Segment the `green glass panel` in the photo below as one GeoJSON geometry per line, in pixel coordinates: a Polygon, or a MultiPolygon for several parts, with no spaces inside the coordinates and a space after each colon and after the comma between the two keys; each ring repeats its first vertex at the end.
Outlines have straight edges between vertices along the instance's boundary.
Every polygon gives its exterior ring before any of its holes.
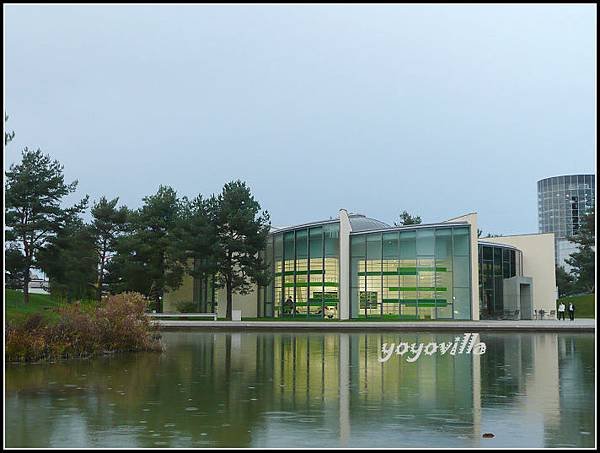
{"type": "Polygon", "coordinates": [[[283,235],[279,234],[274,236],[274,249],[275,257],[280,259],[283,255],[283,235]]]}
{"type": "Polygon", "coordinates": [[[460,319],[465,320],[471,318],[471,311],[470,292],[470,288],[454,288],[454,319],[460,319]]]}
{"type": "Polygon", "coordinates": [[[316,228],[311,228],[309,234],[309,240],[310,244],[309,246],[311,259],[315,258],[319,258],[323,256],[323,246],[322,227],[316,228]]]}
{"type": "Polygon", "coordinates": [[[286,261],[290,260],[294,260],[294,232],[289,232],[284,234],[284,257],[286,261]]]}
{"type": "Polygon", "coordinates": [[[454,243],[453,252],[454,255],[468,255],[470,247],[470,231],[468,227],[454,227],[453,230],[453,245],[454,243]]]}
{"type": "Polygon", "coordinates": [[[357,236],[350,236],[351,250],[351,257],[364,257],[366,253],[365,247],[366,239],[365,235],[361,235],[357,236]]]}
{"type": "Polygon", "coordinates": [[[381,260],[382,246],[381,239],[382,237],[380,232],[375,234],[371,234],[367,235],[367,260],[375,259],[376,260],[381,260]]]}
{"type": "Polygon", "coordinates": [[[296,258],[306,258],[308,255],[308,230],[297,230],[296,233],[296,258]]]}
{"type": "Polygon", "coordinates": [[[441,260],[446,259],[452,256],[452,229],[448,228],[437,228],[435,231],[435,255],[436,259],[441,260]]]}
{"type": "Polygon", "coordinates": [[[323,225],[325,248],[325,257],[339,257],[339,224],[335,224],[323,225]]]}
{"type": "Polygon", "coordinates": [[[392,233],[383,233],[383,255],[384,259],[389,258],[393,259],[397,259],[399,255],[399,236],[397,231],[392,233]]]}
{"type": "Polygon", "coordinates": [[[295,285],[294,286],[294,282],[286,282],[284,283],[284,287],[295,287],[293,286],[300,287],[323,287],[321,286],[330,287],[337,287],[339,283],[335,282],[303,282],[297,281],[295,285]]]}
{"type": "Polygon", "coordinates": [[[470,274],[469,257],[467,256],[455,256],[453,261],[454,275],[454,279],[453,286],[458,287],[469,287],[470,274]]]}
{"type": "Polygon", "coordinates": [[[434,246],[435,242],[434,237],[434,229],[418,229],[417,232],[416,246],[417,250],[417,255],[421,256],[425,256],[434,255],[434,246]]]}
{"type": "Polygon", "coordinates": [[[412,260],[416,259],[416,231],[404,231],[400,232],[400,260],[412,260]]]}

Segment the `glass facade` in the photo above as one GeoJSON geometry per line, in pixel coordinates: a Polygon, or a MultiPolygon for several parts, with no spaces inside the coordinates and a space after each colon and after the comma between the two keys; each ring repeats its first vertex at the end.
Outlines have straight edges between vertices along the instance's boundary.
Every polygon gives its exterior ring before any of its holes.
{"type": "Polygon", "coordinates": [[[471,319],[471,233],[469,224],[456,224],[394,228],[390,227],[351,232],[349,247],[349,269],[340,269],[340,230],[338,221],[304,225],[273,232],[269,237],[264,256],[272,271],[272,282],[267,286],[259,288],[258,305],[258,317],[314,318],[339,319],[340,305],[340,272],[349,272],[349,309],[351,318],[379,318],[424,320],[451,319],[464,320],[471,319]]]}
{"type": "MultiPolygon", "coordinates": [[[[595,204],[595,174],[582,174],[580,175],[567,175],[548,178],[538,181],[537,185],[538,199],[538,224],[540,233],[554,233],[556,240],[565,239],[577,233],[583,216],[595,204]]],[[[559,264],[557,255],[557,264],[559,264]]]]}
{"type": "Polygon", "coordinates": [[[335,222],[271,234],[265,252],[266,262],[270,264],[274,278],[269,286],[259,288],[259,303],[258,312],[259,316],[305,318],[312,317],[338,319],[339,291],[339,223],[335,222]]]}
{"type": "Polygon", "coordinates": [[[504,246],[479,243],[478,249],[479,275],[480,319],[493,319],[502,317],[504,313],[503,279],[516,276],[522,276],[522,254],[520,250],[504,246]]]}
{"type": "Polygon", "coordinates": [[[470,283],[470,226],[465,226],[405,229],[368,233],[352,234],[350,238],[350,314],[351,318],[368,317],[384,317],[410,319],[471,319],[470,283]]]}

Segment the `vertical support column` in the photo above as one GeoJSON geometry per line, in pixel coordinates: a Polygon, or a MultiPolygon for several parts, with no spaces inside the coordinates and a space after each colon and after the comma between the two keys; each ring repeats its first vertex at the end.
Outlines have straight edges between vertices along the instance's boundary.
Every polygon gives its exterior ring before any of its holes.
{"type": "Polygon", "coordinates": [[[471,277],[470,281],[471,287],[471,320],[480,320],[479,303],[479,271],[478,248],[478,231],[477,214],[473,213],[468,216],[467,221],[470,225],[471,241],[470,249],[471,255],[471,277]]]}
{"type": "Polygon", "coordinates": [[[340,223],[339,242],[339,314],[340,320],[346,320],[350,318],[350,233],[352,230],[347,211],[344,209],[340,209],[339,214],[340,223]]]}
{"type": "MultiPolygon", "coordinates": [[[[472,376],[473,420],[473,447],[475,448],[480,447],[481,435],[481,420],[482,416],[481,411],[481,373],[480,354],[471,354],[472,364],[472,376]]],[[[479,334],[477,334],[478,338],[479,334]]]]}
{"type": "Polygon", "coordinates": [[[340,426],[339,430],[340,434],[340,446],[344,448],[348,447],[348,442],[351,434],[350,413],[350,363],[351,359],[350,354],[350,341],[349,334],[345,333],[341,333],[339,337],[339,414],[340,426]]]}

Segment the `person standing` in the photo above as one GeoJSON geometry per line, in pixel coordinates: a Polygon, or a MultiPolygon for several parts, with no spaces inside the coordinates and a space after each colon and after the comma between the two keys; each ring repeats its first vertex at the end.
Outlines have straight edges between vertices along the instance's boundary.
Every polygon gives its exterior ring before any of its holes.
{"type": "Polygon", "coordinates": [[[284,304],[284,314],[289,315],[291,315],[293,311],[294,305],[293,301],[290,295],[288,297],[284,304]]]}
{"type": "Polygon", "coordinates": [[[564,321],[565,319],[565,309],[566,309],[565,305],[562,301],[559,303],[558,310],[558,320],[561,320],[561,316],[564,321]]]}
{"type": "Polygon", "coordinates": [[[575,306],[571,301],[568,306],[568,308],[569,316],[571,321],[574,321],[574,318],[575,306]]]}

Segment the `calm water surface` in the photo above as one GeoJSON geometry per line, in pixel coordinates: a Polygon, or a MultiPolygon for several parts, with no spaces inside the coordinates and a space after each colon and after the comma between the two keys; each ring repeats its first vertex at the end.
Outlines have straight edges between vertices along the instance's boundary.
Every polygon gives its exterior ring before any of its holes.
{"type": "Polygon", "coordinates": [[[397,356],[382,364],[377,361],[381,343],[453,341],[455,334],[421,333],[391,333],[375,334],[163,332],[165,351],[50,364],[10,365],[6,367],[5,442],[10,447],[197,447],[209,446],[260,447],[400,447],[423,446],[460,447],[526,447],[595,446],[594,334],[551,334],[482,333],[481,338],[488,346],[484,355],[424,356],[412,364],[397,356]],[[496,434],[494,439],[481,439],[484,431],[496,434]]]}

